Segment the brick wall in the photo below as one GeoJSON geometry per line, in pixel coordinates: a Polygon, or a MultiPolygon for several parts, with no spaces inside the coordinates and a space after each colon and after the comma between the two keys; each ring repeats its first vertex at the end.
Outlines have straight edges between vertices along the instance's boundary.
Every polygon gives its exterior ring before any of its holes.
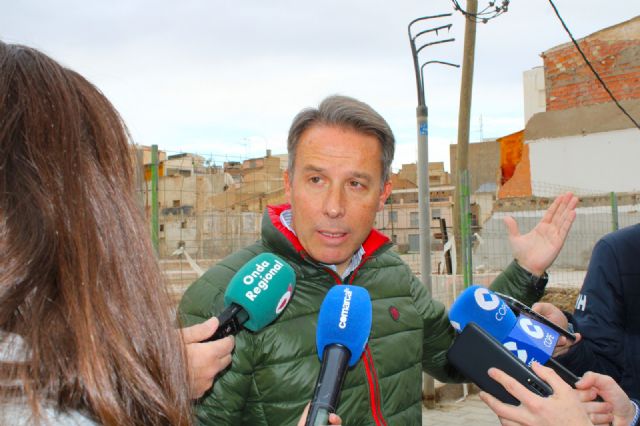
{"type": "MultiPolygon", "coordinates": [[[[611,100],[586,64],[571,42],[543,53],[545,76],[547,111],[560,110],[606,102],[611,100]]],[[[618,100],[640,99],[640,40],[636,37],[625,39],[611,39],[601,38],[597,33],[578,42],[589,60],[618,100]]]]}

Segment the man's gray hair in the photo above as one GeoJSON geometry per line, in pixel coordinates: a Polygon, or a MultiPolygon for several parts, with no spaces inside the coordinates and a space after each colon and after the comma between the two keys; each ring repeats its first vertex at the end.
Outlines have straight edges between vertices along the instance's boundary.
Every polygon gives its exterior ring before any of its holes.
{"type": "Polygon", "coordinates": [[[297,147],[301,136],[306,130],[316,125],[324,125],[341,127],[376,137],[379,141],[382,153],[381,159],[382,171],[382,185],[390,179],[391,165],[394,156],[395,140],[391,129],[383,117],[367,104],[350,97],[334,95],[324,99],[317,108],[308,108],[303,110],[294,118],[288,134],[288,173],[293,175],[297,147]]]}

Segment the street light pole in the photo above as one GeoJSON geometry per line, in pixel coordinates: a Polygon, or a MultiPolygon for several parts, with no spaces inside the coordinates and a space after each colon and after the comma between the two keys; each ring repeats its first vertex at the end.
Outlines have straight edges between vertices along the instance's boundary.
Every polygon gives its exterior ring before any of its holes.
{"type": "Polygon", "coordinates": [[[430,200],[428,176],[428,109],[426,105],[423,74],[424,65],[431,63],[438,63],[455,66],[456,65],[441,61],[429,61],[420,66],[419,54],[424,48],[437,44],[452,42],[453,38],[438,40],[423,44],[419,47],[416,46],[416,40],[419,36],[433,32],[437,35],[440,30],[450,30],[452,24],[443,25],[418,32],[413,36],[411,32],[412,26],[418,22],[436,18],[449,17],[451,13],[416,18],[408,24],[408,33],[412,55],[417,88],[418,104],[416,109],[418,148],[418,181],[419,215],[421,270],[420,271],[423,282],[431,293],[432,288],[431,283],[431,252],[430,217],[430,200]]]}
{"type": "MultiPolygon", "coordinates": [[[[416,47],[416,39],[422,35],[434,32],[438,36],[438,31],[451,28],[451,24],[428,29],[421,31],[412,36],[411,29],[414,24],[418,22],[431,19],[451,16],[451,13],[417,18],[410,22],[408,26],[408,34],[410,42],[417,88],[418,104],[416,111],[418,147],[418,193],[419,215],[419,229],[420,273],[423,283],[432,295],[431,270],[431,227],[428,154],[428,110],[425,99],[423,72],[424,66],[429,63],[439,63],[452,66],[456,65],[440,61],[428,61],[420,67],[418,53],[426,47],[441,43],[452,42],[453,38],[438,40],[416,47]]],[[[433,378],[425,374],[423,384],[423,398],[428,408],[435,408],[435,391],[433,378]]]]}

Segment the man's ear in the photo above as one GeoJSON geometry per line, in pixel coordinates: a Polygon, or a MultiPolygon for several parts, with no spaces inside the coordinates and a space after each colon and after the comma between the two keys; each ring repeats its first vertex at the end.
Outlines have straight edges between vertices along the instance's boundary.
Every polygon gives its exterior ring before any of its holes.
{"type": "Polygon", "coordinates": [[[391,194],[392,190],[392,185],[391,180],[390,180],[384,183],[379,199],[378,211],[382,211],[384,207],[384,205],[386,201],[391,194]]]}
{"type": "Polygon", "coordinates": [[[287,203],[291,204],[291,185],[290,176],[288,170],[283,171],[284,184],[286,199],[287,203]]]}

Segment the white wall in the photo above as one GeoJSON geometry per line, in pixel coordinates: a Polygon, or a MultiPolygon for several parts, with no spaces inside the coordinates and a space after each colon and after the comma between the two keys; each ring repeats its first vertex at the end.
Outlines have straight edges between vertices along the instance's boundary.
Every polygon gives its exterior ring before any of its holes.
{"type": "Polygon", "coordinates": [[[544,76],[544,68],[540,66],[524,72],[523,74],[524,110],[524,122],[526,123],[534,114],[546,111],[545,83],[544,76]]]}
{"type": "Polygon", "coordinates": [[[531,177],[533,195],[540,196],[557,195],[552,193],[555,187],[559,193],[569,189],[579,194],[603,192],[630,192],[640,190],[640,131],[636,128],[578,136],[563,137],[550,139],[546,138],[529,141],[530,151],[531,177]]]}

